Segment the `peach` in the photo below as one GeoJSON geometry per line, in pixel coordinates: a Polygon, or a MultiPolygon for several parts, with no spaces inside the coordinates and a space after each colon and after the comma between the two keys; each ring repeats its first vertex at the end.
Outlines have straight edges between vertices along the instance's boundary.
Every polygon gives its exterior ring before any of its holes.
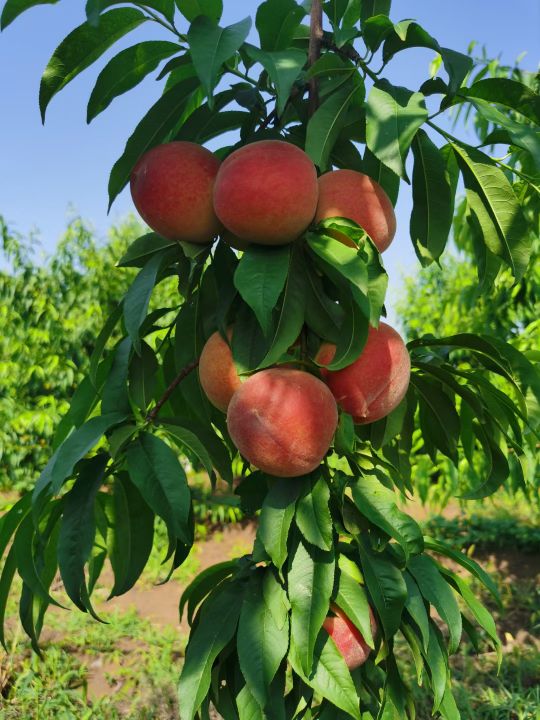
{"type": "Polygon", "coordinates": [[[230,436],[241,454],[252,464],[264,472],[279,477],[296,477],[310,472],[318,467],[329,448],[337,426],[337,410],[336,403],[329,389],[321,380],[310,374],[299,370],[286,368],[271,368],[256,373],[243,383],[233,396],[228,408],[227,423],[230,436]]]}
{"type": "MultiPolygon", "coordinates": [[[[364,664],[368,658],[371,649],[366,643],[362,634],[345,614],[337,606],[331,606],[336,616],[330,616],[325,619],[323,626],[333,640],[349,669],[352,670],[364,664]]],[[[377,622],[370,606],[369,611],[371,628],[374,639],[377,632],[377,622]]]]}
{"type": "MultiPolygon", "coordinates": [[[[366,344],[359,358],[352,364],[340,370],[334,371],[322,369],[321,373],[340,406],[348,413],[352,415],[356,423],[367,424],[383,418],[396,408],[406,394],[410,378],[410,358],[402,337],[390,326],[381,322],[378,329],[370,327],[366,344]]],[[[324,366],[331,362],[335,354],[335,346],[324,342],[316,357],[316,362],[324,366]]]]}
{"type": "Polygon", "coordinates": [[[213,187],[221,161],[207,149],[191,142],[176,141],[154,147],[142,156],[133,169],[131,176],[131,194],[136,207],[141,216],[152,230],[169,239],[202,244],[211,243],[221,227],[213,208],[213,187]]]}
{"type": "Polygon", "coordinates": [[[299,237],[312,221],[316,211],[318,192],[316,169],[309,157],[299,148],[289,143],[276,140],[266,140],[249,144],[233,152],[222,164],[218,173],[214,190],[214,207],[218,217],[226,228],[240,239],[264,245],[279,245],[288,243],[299,237]]]}
{"type": "MultiPolygon", "coordinates": [[[[205,344],[199,359],[199,377],[201,385],[206,395],[212,404],[226,414],[230,400],[241,384],[241,380],[236,371],[230,346],[218,332],[214,332],[205,344]]],[[[230,343],[232,337],[232,328],[228,328],[227,335],[230,343]]]]}
{"type": "MultiPolygon", "coordinates": [[[[319,199],[315,218],[315,222],[334,217],[344,217],[354,221],[363,228],[373,241],[381,253],[387,249],[394,237],[396,230],[396,220],[392,203],[383,189],[378,183],[368,176],[356,171],[344,169],[326,173],[319,178],[319,199]]],[[[350,244],[350,240],[336,231],[332,231],[333,235],[346,244],[350,244]]]]}

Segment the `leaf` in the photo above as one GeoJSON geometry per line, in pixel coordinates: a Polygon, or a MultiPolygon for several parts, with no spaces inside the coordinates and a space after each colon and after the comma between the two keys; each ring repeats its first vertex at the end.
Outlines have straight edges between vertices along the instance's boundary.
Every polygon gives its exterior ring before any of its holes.
{"type": "Polygon", "coordinates": [[[340,327],[343,321],[343,310],[336,302],[328,297],[321,280],[315,269],[310,267],[308,268],[306,288],[307,292],[306,296],[305,319],[306,324],[321,338],[336,344],[340,335],[340,327]]]}
{"type": "MultiPolygon", "coordinates": [[[[101,13],[106,9],[114,5],[121,4],[124,0],[87,0],[85,10],[88,22],[94,27],[98,27],[101,17],[101,13]]],[[[147,0],[143,3],[136,0],[133,4],[142,5],[146,8],[150,8],[165,16],[168,20],[172,22],[174,18],[174,0],[147,0]]]]}
{"type": "Polygon", "coordinates": [[[439,571],[434,561],[428,555],[422,555],[411,559],[408,567],[410,572],[415,579],[424,598],[435,607],[439,615],[448,628],[450,636],[449,649],[450,654],[456,652],[460,642],[462,630],[461,614],[454,593],[439,571]]]}
{"type": "Polygon", "coordinates": [[[187,619],[191,626],[195,611],[200,602],[224,580],[231,575],[237,567],[238,560],[229,560],[210,566],[197,575],[191,583],[185,589],[180,599],[179,608],[179,618],[182,619],[184,609],[187,604],[187,619]]]}
{"type": "Polygon", "coordinates": [[[236,704],[238,712],[238,720],[264,720],[265,716],[260,705],[251,691],[247,682],[236,696],[236,704]]]}
{"type": "Polygon", "coordinates": [[[141,350],[140,355],[135,354],[132,360],[129,370],[129,394],[136,406],[145,411],[153,399],[159,367],[159,364],[153,349],[144,341],[141,344],[141,350]]]}
{"type": "Polygon", "coordinates": [[[67,594],[77,607],[84,612],[87,608],[83,599],[82,588],[86,584],[84,568],[93,547],[96,529],[94,513],[94,505],[97,493],[104,480],[105,469],[109,459],[107,455],[102,454],[95,457],[85,466],[77,478],[72,488],[65,497],[63,513],[58,544],[58,564],[61,577],[67,594]]]}
{"type": "Polygon", "coordinates": [[[30,508],[31,494],[26,492],[10,509],[5,512],[0,519],[0,558],[2,558],[7,547],[13,535],[20,523],[24,518],[30,508]]]}
{"type": "Polygon", "coordinates": [[[258,31],[262,50],[271,51],[276,51],[288,49],[295,33],[306,11],[293,0],[265,0],[257,9],[255,24],[258,31]]]}
{"type": "Polygon", "coordinates": [[[179,683],[180,717],[184,720],[193,720],[210,687],[212,666],[218,655],[234,636],[236,630],[241,607],[238,584],[229,583],[204,603],[199,622],[191,635],[186,651],[185,659],[179,683]]]}
{"type": "MultiPolygon", "coordinates": [[[[536,125],[540,125],[540,95],[526,85],[513,79],[500,77],[501,78],[487,78],[477,81],[469,88],[462,91],[466,98],[474,98],[502,105],[515,111],[533,121],[536,125]]],[[[465,98],[456,98],[455,102],[461,101],[465,98]]]]}
{"type": "Polygon", "coordinates": [[[368,98],[366,111],[367,115],[366,137],[367,147],[379,160],[403,179],[408,180],[405,165],[405,161],[408,151],[416,132],[427,119],[428,115],[423,95],[419,92],[414,93],[405,88],[392,85],[386,80],[378,80],[372,88],[368,98]]]}
{"type": "Polygon", "coordinates": [[[141,341],[139,335],[139,330],[146,316],[151,296],[156,283],[159,271],[163,261],[163,254],[159,254],[151,257],[139,273],[131,285],[126,294],[123,301],[123,311],[125,327],[130,337],[137,352],[140,354],[141,350],[141,341]]]}
{"type": "MultiPolygon", "coordinates": [[[[165,521],[170,537],[180,540],[184,545],[190,546],[193,540],[190,520],[191,510],[191,495],[184,471],[172,449],[158,438],[147,433],[141,433],[138,439],[127,448],[126,455],[130,478],[152,510],[165,521]]],[[[169,539],[169,553],[173,552],[175,547],[169,539]]]]}
{"type": "Polygon", "coordinates": [[[368,274],[367,267],[358,253],[356,249],[347,246],[343,243],[328,235],[320,235],[313,233],[308,233],[308,244],[315,254],[334,269],[345,278],[363,294],[367,296],[368,288],[368,274]]]}
{"type": "Polygon", "coordinates": [[[264,574],[259,572],[251,578],[245,592],[240,617],[237,636],[237,646],[239,665],[250,691],[263,709],[269,700],[269,688],[287,651],[289,642],[289,632],[287,610],[283,607],[281,628],[278,624],[265,600],[263,589],[263,583],[266,575],[272,575],[270,570],[264,574]]]}
{"type": "Polygon", "coordinates": [[[352,81],[326,98],[308,121],[305,150],[315,164],[323,171],[327,169],[330,155],[347,118],[347,112],[353,103],[362,102],[365,92],[363,82],[358,75],[354,75],[352,81]]]}
{"type": "Polygon", "coordinates": [[[101,17],[99,27],[93,27],[88,23],[84,23],[71,32],[56,49],[46,67],[41,82],[39,96],[39,101],[42,120],[44,121],[47,107],[52,98],[79,74],[93,63],[115,42],[147,19],[143,13],[133,8],[122,8],[109,11],[101,17]]]}
{"type": "Polygon", "coordinates": [[[335,560],[333,551],[323,553],[318,550],[307,548],[301,539],[298,539],[295,549],[291,558],[287,577],[288,585],[288,595],[291,606],[291,634],[295,641],[299,663],[305,675],[310,676],[313,670],[315,645],[323,623],[328,613],[334,583],[335,569],[335,560]]]}
{"type": "Polygon", "coordinates": [[[369,540],[364,537],[357,537],[362,569],[367,587],[383,626],[385,636],[389,641],[400,627],[401,616],[407,597],[407,589],[402,572],[394,565],[387,553],[377,553],[370,547],[369,540]]]}
{"type": "Polygon", "coordinates": [[[411,238],[420,261],[424,264],[438,260],[446,245],[452,224],[453,210],[453,201],[450,184],[446,172],[446,164],[439,150],[424,131],[419,129],[413,141],[412,146],[414,158],[414,166],[412,179],[413,187],[413,207],[410,224],[411,238]]]}
{"type": "Polygon", "coordinates": [[[427,652],[430,636],[429,617],[425,602],[416,582],[413,578],[410,573],[406,571],[404,577],[407,588],[407,599],[405,605],[406,610],[418,628],[422,641],[422,645],[425,652],[427,652]]]}
{"type": "Polygon", "coordinates": [[[89,376],[93,384],[96,385],[99,364],[104,350],[107,343],[122,315],[122,301],[116,305],[116,306],[104,325],[95,342],[94,349],[90,358],[89,376]]]}
{"type": "Polygon", "coordinates": [[[378,15],[382,15],[389,16],[391,5],[391,0],[362,0],[361,9],[361,21],[363,26],[368,18],[378,15]]]}
{"type": "Polygon", "coordinates": [[[21,14],[30,8],[38,5],[51,4],[55,4],[60,0],[6,0],[0,19],[0,30],[3,30],[17,18],[21,14]]]}
{"type": "Polygon", "coordinates": [[[457,464],[458,456],[457,443],[459,439],[460,427],[460,422],[455,406],[446,393],[440,383],[433,381],[414,373],[411,377],[411,384],[418,393],[420,414],[420,422],[422,430],[426,436],[435,446],[439,450],[457,464]]]}
{"type": "Polygon", "coordinates": [[[486,473],[487,477],[481,485],[466,492],[460,496],[464,499],[482,499],[491,495],[498,490],[509,476],[510,470],[506,455],[488,432],[483,427],[479,425],[477,435],[482,443],[482,447],[486,456],[488,469],[486,473]]]}
{"type": "Polygon", "coordinates": [[[427,668],[429,672],[434,698],[433,713],[438,711],[444,695],[447,681],[448,671],[448,656],[440,632],[431,620],[429,626],[429,641],[427,651],[424,655],[427,663],[427,668]]]}
{"type": "Polygon", "coordinates": [[[17,568],[17,560],[15,554],[15,547],[12,545],[3,564],[0,576],[0,642],[7,654],[9,652],[5,636],[5,614],[10,591],[17,568]]]}
{"type": "Polygon", "coordinates": [[[223,28],[217,25],[205,15],[200,15],[193,20],[188,33],[188,38],[192,60],[195,69],[208,98],[209,107],[212,107],[213,91],[218,81],[218,75],[224,63],[234,55],[247,38],[251,25],[251,18],[248,17],[236,24],[223,28]]]}
{"type": "Polygon", "coordinates": [[[139,123],[127,143],[123,153],[113,166],[109,180],[109,211],[115,199],[129,181],[132,170],[141,156],[150,149],[168,140],[178,124],[193,92],[200,86],[197,78],[189,78],[174,85],[158,99],[139,123]]]}
{"type": "Polygon", "coordinates": [[[362,171],[376,181],[385,191],[394,206],[396,205],[398,197],[400,184],[400,179],[399,175],[385,165],[366,147],[364,154],[362,171]]]}
{"type": "Polygon", "coordinates": [[[98,77],[90,97],[87,110],[87,123],[91,122],[95,117],[109,106],[113,99],[135,87],[151,72],[155,69],[162,60],[176,53],[181,49],[178,44],[166,41],[146,41],[125,49],[109,61],[98,77]]]}
{"type": "Polygon", "coordinates": [[[132,343],[130,338],[124,338],[117,346],[114,352],[114,357],[102,394],[101,410],[102,414],[115,413],[121,413],[125,416],[129,414],[131,410],[127,388],[128,371],[132,347],[132,343]]]}
{"type": "Polygon", "coordinates": [[[333,545],[333,525],[329,507],[330,497],[330,490],[327,483],[322,475],[311,477],[310,487],[307,493],[301,497],[297,504],[296,513],[296,522],[300,531],[307,542],[325,551],[331,550],[333,545]]]}
{"type": "Polygon", "coordinates": [[[476,149],[462,144],[452,144],[462,173],[467,193],[467,200],[471,208],[480,221],[485,243],[489,250],[503,259],[510,267],[516,279],[521,279],[526,269],[529,261],[531,249],[531,235],[527,231],[527,225],[520,206],[508,178],[504,174],[487,155],[476,149]]]}
{"type": "Polygon", "coordinates": [[[223,0],[175,0],[177,7],[187,20],[191,22],[196,19],[199,15],[205,15],[217,23],[221,18],[223,10],[223,0]]]}
{"type": "Polygon", "coordinates": [[[397,508],[395,492],[386,487],[373,475],[356,477],[350,485],[354,501],[358,511],[372,523],[397,541],[402,548],[407,559],[411,556],[423,552],[423,541],[422,530],[413,518],[397,508]]]}
{"type": "Polygon", "coordinates": [[[523,149],[530,154],[537,168],[540,169],[540,133],[537,129],[521,123],[516,122],[495,108],[486,101],[477,100],[472,102],[473,105],[483,118],[494,125],[501,125],[503,129],[496,129],[485,138],[481,146],[486,146],[494,144],[505,144],[517,146],[523,149]]]}
{"type": "Polygon", "coordinates": [[[241,296],[255,314],[264,334],[269,336],[272,326],[272,314],[285,285],[289,268],[291,250],[289,246],[270,248],[252,245],[243,254],[234,275],[234,284],[241,296]]]}
{"type": "Polygon", "coordinates": [[[295,511],[296,502],[304,486],[301,479],[284,478],[276,480],[269,491],[262,508],[257,535],[262,543],[276,568],[280,571],[287,558],[287,542],[290,528],[295,511]]]}
{"type": "Polygon", "coordinates": [[[276,89],[277,97],[277,103],[276,108],[279,116],[282,114],[289,99],[291,91],[295,82],[298,78],[307,59],[307,55],[303,50],[294,49],[275,51],[267,51],[261,50],[251,45],[247,45],[247,54],[256,62],[260,63],[267,72],[271,81],[276,89]]]}
{"type": "Polygon", "coordinates": [[[359,582],[342,570],[339,575],[338,591],[335,600],[336,605],[340,608],[361,633],[367,645],[373,649],[375,646],[371,626],[371,621],[367,596],[365,591],[359,582]]]}
{"type": "Polygon", "coordinates": [[[146,565],[152,549],[154,532],[154,514],[144,500],[137,487],[121,474],[115,478],[113,492],[114,528],[109,556],[114,574],[114,585],[111,591],[109,598],[124,594],[136,583],[146,565]]]}
{"type": "Polygon", "coordinates": [[[182,447],[187,448],[197,456],[207,471],[210,477],[214,476],[213,467],[213,462],[211,457],[204,445],[194,432],[184,427],[177,425],[169,425],[163,422],[162,425],[172,437],[174,441],[182,447]]]}
{"type": "MultiPolygon", "coordinates": [[[[367,341],[369,325],[369,307],[365,309],[361,308],[353,291],[353,287],[348,293],[343,288],[340,292],[340,303],[345,312],[345,318],[340,330],[340,335],[336,344],[336,351],[331,363],[326,367],[331,370],[337,370],[351,365],[360,355],[367,341]]],[[[363,299],[368,303],[366,298],[357,293],[363,299]]]]}

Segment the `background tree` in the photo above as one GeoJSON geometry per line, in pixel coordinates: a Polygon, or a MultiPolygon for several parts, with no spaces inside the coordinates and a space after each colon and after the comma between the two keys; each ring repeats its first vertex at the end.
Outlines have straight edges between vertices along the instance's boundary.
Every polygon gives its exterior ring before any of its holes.
{"type": "MultiPolygon", "coordinates": [[[[412,378],[407,398],[388,417],[364,426],[341,410],[332,453],[311,473],[296,478],[272,476],[244,464],[238,493],[245,508],[261,514],[256,542],[251,555],[212,567],[191,584],[180,601],[193,627],[179,688],[182,718],[208,717],[211,701],[224,717],[414,718],[414,701],[400,671],[393,643],[401,633],[433,697],[433,711],[452,719],[460,716],[452,695],[448,656],[457,650],[463,630],[477,643],[473,619],[498,651],[500,646],[494,622],[465,581],[433,557],[433,551],[460,563],[497,596],[493,581],[471,558],[423,535],[417,523],[396,506],[396,492],[412,492],[411,456],[413,448],[434,462],[445,456],[457,469],[464,458],[478,479],[463,495],[482,498],[496,491],[510,476],[509,454],[520,473],[524,428],[529,428],[525,393],[540,395],[539,377],[530,359],[499,338],[463,332],[449,337],[427,336],[411,341],[412,378]],[[363,649],[361,661],[346,656],[336,630],[342,620],[363,649]],[[430,614],[433,607],[446,627],[444,636],[430,614]]],[[[8,551],[0,582],[3,603],[16,570],[21,577],[20,619],[36,650],[56,568],[74,605],[95,615],[90,594],[108,556],[115,575],[113,596],[134,585],[149,557],[156,514],[168,525],[166,561],[172,570],[184,561],[194,541],[190,489],[174,448],[179,446],[197,454],[213,480],[215,470],[232,483],[231,464],[238,454],[221,413],[208,402],[194,369],[208,337],[233,325],[232,354],[238,373],[251,376],[238,393],[276,364],[302,367],[304,383],[319,383],[321,341],[337,344],[330,372],[356,363],[382,313],[387,280],[376,243],[351,219],[331,217],[313,224],[291,244],[265,248],[268,236],[236,255],[222,232],[218,244],[194,245],[150,233],[133,242],[119,264],[141,268],[96,340],[88,372],[56,434],[53,453],[31,495],[26,495],[2,518],[0,545],[8,551]],[[147,312],[154,288],[173,278],[179,292],[166,305],[147,312]],[[118,326],[121,339],[106,346],[118,326]]],[[[475,233],[474,260],[485,288],[502,263],[519,282],[527,272],[532,240],[522,204],[532,185],[529,175],[459,140],[434,119],[448,108],[465,103],[489,109],[505,105],[537,125],[540,121],[540,98],[534,90],[514,78],[471,78],[472,59],[442,46],[414,21],[390,21],[390,2],[265,0],[254,18],[261,46],[247,42],[251,19],[221,28],[222,3],[154,0],[143,3],[87,2],[86,20],[59,45],[44,73],[40,93],[42,116],[52,98],[119,38],[144,22],[169,28],[171,43],[142,43],[115,56],[101,72],[89,103],[89,120],[163,62],[164,94],[139,123],[110,174],[109,193],[111,203],[155,147],[173,139],[200,143],[220,137],[219,160],[241,147],[242,157],[258,156],[254,141],[280,139],[303,148],[321,173],[337,167],[357,170],[379,182],[394,202],[402,179],[411,182],[414,205],[410,233],[421,263],[438,261],[447,245],[459,177],[466,187],[469,225],[475,233]],[[391,84],[391,59],[411,47],[428,47],[439,56],[447,78],[428,78],[417,92],[391,84]],[[526,192],[516,195],[507,171],[524,180],[526,192]],[[412,174],[406,161],[412,148],[412,174]]],[[[6,0],[1,25],[7,25],[36,0],[6,0]]],[[[531,143],[536,131],[519,121],[519,133],[531,143]]],[[[292,185],[287,199],[296,198],[298,213],[305,198],[292,185]]]]}

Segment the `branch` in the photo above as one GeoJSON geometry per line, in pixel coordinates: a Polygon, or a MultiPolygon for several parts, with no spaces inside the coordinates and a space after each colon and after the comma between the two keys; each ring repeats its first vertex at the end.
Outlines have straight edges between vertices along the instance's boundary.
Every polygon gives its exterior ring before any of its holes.
{"type": "Polygon", "coordinates": [[[162,407],[169,399],[174,391],[183,379],[184,379],[199,365],[199,358],[198,358],[183,368],[167,388],[162,396],[148,415],[145,420],[149,423],[153,423],[156,419],[162,407]]]}
{"type": "MultiPolygon", "coordinates": [[[[320,58],[323,37],[322,20],[322,4],[321,0],[312,0],[310,20],[310,36],[308,62],[309,68],[320,58]]],[[[309,82],[309,116],[313,116],[319,105],[318,81],[316,77],[312,77],[309,82]]]]}

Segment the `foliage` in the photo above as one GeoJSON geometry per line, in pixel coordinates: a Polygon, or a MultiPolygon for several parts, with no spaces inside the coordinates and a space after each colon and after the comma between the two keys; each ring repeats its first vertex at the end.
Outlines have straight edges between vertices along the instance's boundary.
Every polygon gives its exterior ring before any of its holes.
{"type": "MultiPolygon", "coordinates": [[[[476,623],[499,656],[500,644],[494,620],[467,581],[434,558],[434,552],[463,566],[498,598],[492,579],[473,560],[439,541],[424,537],[418,524],[396,506],[396,493],[412,493],[411,453],[420,453],[435,463],[445,457],[458,470],[467,461],[476,482],[461,489],[463,497],[480,498],[495,493],[509,478],[524,487],[527,481],[521,463],[529,420],[526,394],[540,398],[540,379],[533,360],[502,340],[461,327],[452,336],[427,335],[411,340],[412,382],[405,402],[383,421],[356,427],[344,416],[334,450],[316,471],[300,478],[272,478],[243,465],[239,492],[261,516],[253,554],[206,569],[183,593],[192,629],[180,682],[180,709],[183,720],[208,717],[211,701],[226,717],[414,718],[415,702],[396,651],[396,634],[403,633],[417,663],[416,681],[430,689],[433,712],[451,720],[459,717],[452,690],[449,656],[457,651],[464,631],[476,647],[476,623]],[[352,674],[322,625],[333,602],[344,608],[375,652],[352,674]],[[369,605],[377,616],[379,635],[371,637],[369,605]]],[[[274,249],[237,255],[224,243],[194,247],[148,234],[134,241],[118,264],[141,268],[95,342],[88,371],[55,435],[52,455],[34,487],[1,519],[0,550],[9,548],[0,582],[0,614],[16,570],[23,581],[19,605],[21,623],[36,650],[57,569],[72,603],[97,618],[91,594],[108,557],[114,573],[113,596],[128,591],[139,578],[151,553],[156,515],[166,524],[168,568],[171,572],[189,556],[195,533],[190,490],[177,447],[196,455],[214,483],[215,471],[231,484],[236,456],[223,417],[207,402],[193,368],[208,335],[234,322],[233,357],[242,374],[291,361],[318,374],[314,358],[322,340],[337,342],[333,370],[351,364],[363,350],[369,324],[376,325],[383,313],[387,277],[374,242],[351,220],[332,218],[310,228],[285,250],[287,274],[273,273],[272,303],[260,303],[246,287],[246,276],[265,273],[274,249]],[[166,304],[150,305],[155,287],[173,280],[180,293],[166,304]],[[353,247],[338,244],[332,234],[336,230],[351,239],[353,247]]],[[[305,148],[322,173],[333,166],[360,169],[379,181],[395,201],[401,180],[413,183],[412,241],[422,264],[439,260],[446,246],[459,177],[467,190],[468,216],[476,241],[474,261],[484,288],[494,266],[506,268],[518,282],[525,276],[533,242],[523,201],[535,190],[526,173],[454,137],[433,120],[450,106],[509,107],[528,122],[495,116],[513,142],[519,134],[527,161],[536,162],[533,124],[540,124],[540,96],[523,82],[506,78],[471,78],[472,59],[443,46],[414,21],[391,22],[389,2],[325,2],[327,32],[318,33],[319,0],[312,0],[310,28],[303,22],[309,6],[290,0],[266,0],[255,14],[261,49],[247,42],[251,18],[227,27],[219,26],[223,3],[158,0],[116,8],[108,1],[86,3],[87,20],[59,44],[44,73],[39,96],[42,116],[54,96],[135,26],[166,26],[179,51],[163,48],[164,93],[135,128],[108,179],[111,204],[127,183],[135,163],[149,148],[176,138],[204,143],[213,137],[223,158],[236,146],[264,138],[280,138],[305,148]],[[416,91],[391,83],[391,60],[410,47],[428,47],[440,58],[447,79],[430,78],[416,91]],[[517,195],[507,172],[525,181],[517,195]],[[430,114],[435,95],[442,103],[430,114]]],[[[120,84],[126,57],[114,57],[103,70],[93,94],[89,117],[155,68],[156,55],[120,84]]],[[[5,26],[38,0],[5,0],[1,25],[5,26]]]]}
{"type": "Polygon", "coordinates": [[[540,550],[540,530],[537,525],[517,518],[509,514],[500,513],[493,515],[475,514],[448,519],[441,516],[436,516],[423,525],[424,531],[431,536],[444,540],[453,546],[465,550],[472,546],[479,550],[519,550],[525,553],[537,554],[540,550]]]}

